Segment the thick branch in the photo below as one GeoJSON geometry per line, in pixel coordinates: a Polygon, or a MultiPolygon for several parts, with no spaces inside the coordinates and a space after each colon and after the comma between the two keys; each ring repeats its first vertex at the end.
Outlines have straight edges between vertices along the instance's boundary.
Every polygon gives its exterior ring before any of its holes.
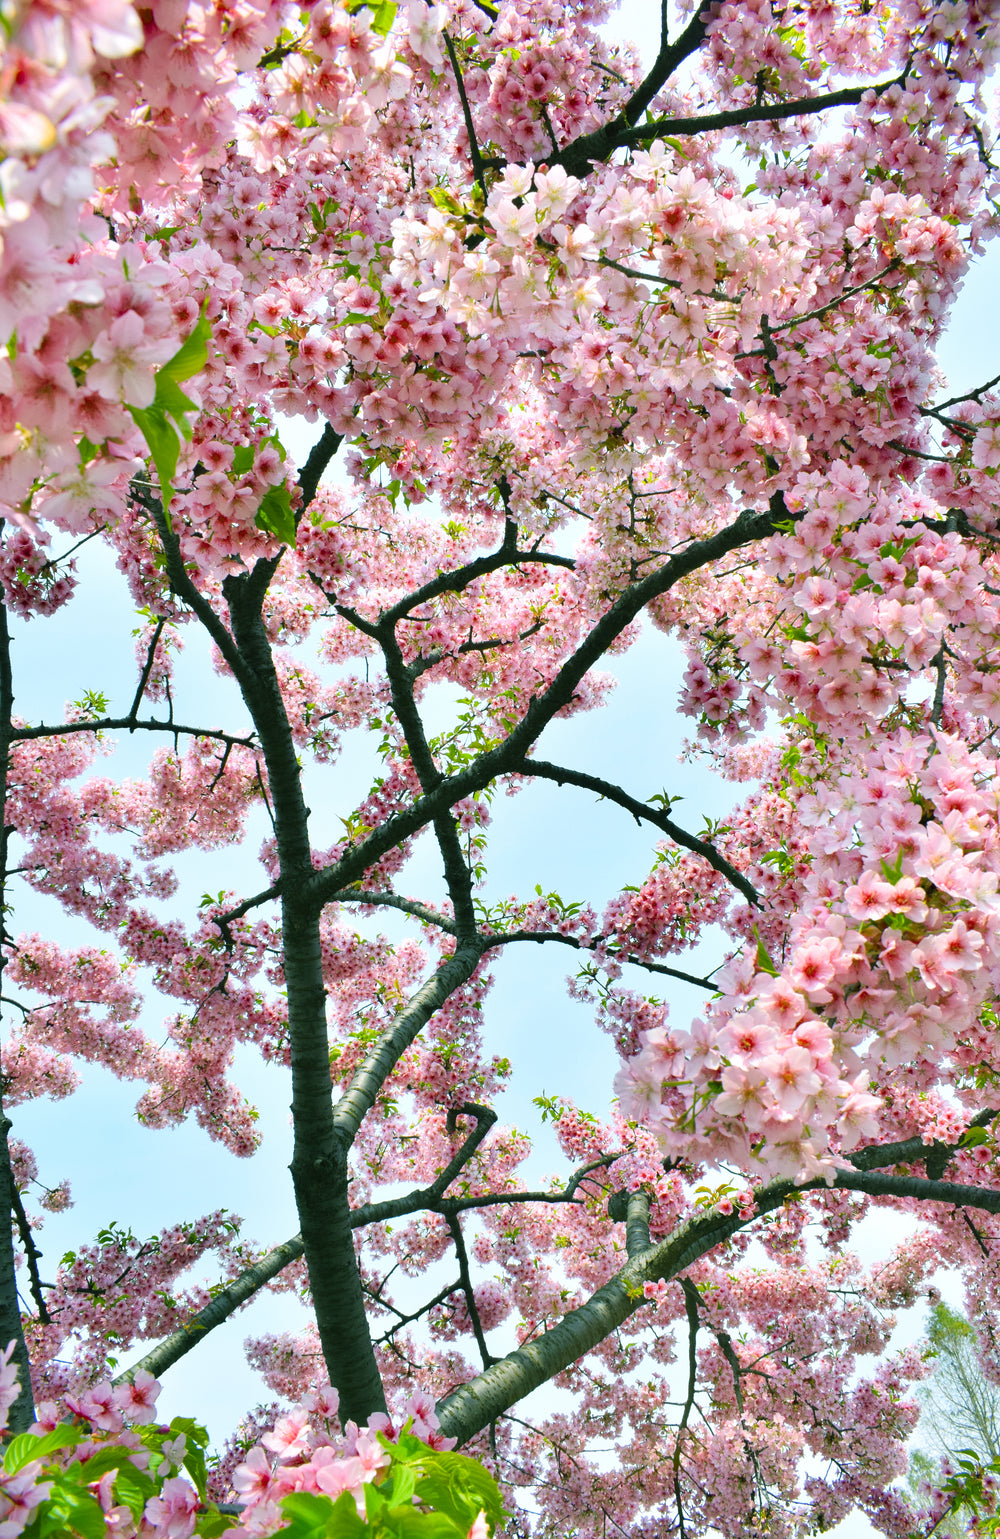
{"type": "Polygon", "coordinates": [[[310,451],[298,477],[298,485],[301,493],[300,518],[315,498],[321,477],[343,441],[343,437],[335,432],[331,424],[327,422],[320,438],[310,451]]]}
{"type": "Polygon", "coordinates": [[[459,948],[454,955],[444,959],[430,979],[416,992],[399,1013],[393,1026],[385,1032],[356,1070],[348,1087],[343,1093],[334,1108],[333,1119],[337,1134],[346,1147],[353,1142],[364,1116],[374,1104],[378,1094],[401,1056],[416,1038],[423,1026],[452,993],[469,979],[480,959],[481,951],[479,944],[470,943],[459,948]]]}
{"type": "Polygon", "coordinates": [[[580,136],[553,158],[553,164],[561,164],[574,175],[586,177],[592,164],[606,161],[623,140],[621,135],[635,124],[681,63],[699,49],[705,38],[709,14],[708,10],[697,12],[673,45],[668,41],[665,5],[661,5],[661,38],[659,52],[647,76],[631,96],[619,114],[609,123],[594,132],[580,136]]]}
{"type": "Polygon", "coordinates": [[[244,695],[264,752],[272,801],[279,870],[292,1087],[293,1143],[291,1170],[318,1331],[329,1376],[340,1392],[342,1417],[361,1423],[385,1407],[384,1393],[369,1334],[361,1282],[353,1247],[348,1189],[348,1141],[339,1136],[332,1110],[326,998],[318,906],[303,898],[313,858],[298,758],[262,613],[263,600],[280,558],[258,561],[250,573],[224,579],[223,592],[228,605],[244,695]]]}
{"type": "MultiPolygon", "coordinates": [[[[948,1161],[961,1151],[958,1144],[945,1144],[936,1140],[928,1144],[918,1136],[909,1139],[882,1145],[865,1146],[850,1153],[846,1156],[857,1169],[865,1171],[918,1161],[927,1162],[928,1175],[939,1178],[948,1161]]],[[[970,1120],[969,1127],[986,1127],[1000,1115],[1000,1109],[986,1109],[970,1120]]]]}
{"type": "Polygon", "coordinates": [[[130,733],[139,730],[160,732],[173,736],[184,736],[221,742],[228,747],[245,747],[252,750],[257,746],[252,737],[234,735],[221,730],[183,725],[170,719],[156,719],[140,720],[130,715],[125,717],[104,717],[54,725],[39,724],[33,727],[14,727],[11,732],[12,741],[28,741],[67,736],[86,732],[95,733],[105,731],[126,730],[130,733]]]}
{"type": "MultiPolygon", "coordinates": [[[[530,1392],[579,1359],[618,1328],[643,1302],[642,1286],[646,1281],[670,1280],[766,1212],[772,1211],[800,1193],[828,1189],[824,1180],[814,1180],[799,1185],[787,1180],[777,1180],[756,1192],[756,1209],[751,1215],[709,1213],[696,1215],[660,1242],[630,1260],[608,1283],[549,1329],[444,1398],[437,1408],[444,1433],[465,1442],[530,1392]]],[[[1000,1191],[916,1178],[840,1170],[832,1183],[834,1188],[859,1191],[873,1196],[915,1199],[1000,1212],[1000,1191]]]]}
{"type": "Polygon", "coordinates": [[[647,1250],[651,1242],[649,1224],[651,1201],[649,1193],[643,1189],[628,1193],[626,1224],[626,1251],[630,1258],[647,1250]]]}
{"type": "MultiPolygon", "coordinates": [[[[12,1168],[7,1137],[11,1124],[4,1111],[0,1094],[0,1349],[14,1342],[13,1359],[18,1371],[19,1388],[17,1398],[11,1407],[8,1422],[11,1432],[23,1432],[35,1421],[29,1359],[24,1337],[18,1301],[11,1216],[22,1210],[12,1168]]],[[[12,737],[13,679],[7,609],[0,595],[0,941],[7,941],[6,902],[10,827],[6,814],[12,737]]],[[[0,982],[6,963],[6,949],[0,950],[0,982]]]]}
{"type": "Polygon", "coordinates": [[[132,1379],[138,1371],[143,1370],[158,1377],[197,1345],[208,1332],[220,1325],[287,1266],[302,1256],[304,1248],[299,1234],[268,1252],[259,1262],[243,1270],[238,1277],[219,1290],[211,1300],[185,1325],[160,1342],[113,1382],[118,1384],[132,1379]]]}
{"type": "Polygon", "coordinates": [[[900,82],[894,79],[863,86],[847,88],[818,96],[802,98],[766,106],[752,106],[685,118],[661,118],[642,126],[619,133],[615,147],[636,146],[664,136],[691,136],[723,129],[810,115],[847,105],[857,105],[868,92],[879,95],[900,82]]]}

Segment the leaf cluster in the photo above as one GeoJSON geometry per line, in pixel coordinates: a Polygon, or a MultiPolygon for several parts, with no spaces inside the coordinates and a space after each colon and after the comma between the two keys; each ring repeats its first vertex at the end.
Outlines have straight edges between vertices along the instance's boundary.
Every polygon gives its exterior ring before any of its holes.
{"type": "Polygon", "coordinates": [[[403,1432],[395,1444],[380,1435],[379,1440],[392,1461],[387,1479],[364,1486],[365,1516],[360,1515],[353,1495],[346,1491],[337,1498],[305,1492],[291,1493],[279,1503],[291,1521],[284,1531],[291,1539],[465,1539],[482,1514],[491,1536],[505,1515],[499,1489],[490,1474],[476,1461],[464,1455],[433,1450],[410,1433],[403,1432]]]}

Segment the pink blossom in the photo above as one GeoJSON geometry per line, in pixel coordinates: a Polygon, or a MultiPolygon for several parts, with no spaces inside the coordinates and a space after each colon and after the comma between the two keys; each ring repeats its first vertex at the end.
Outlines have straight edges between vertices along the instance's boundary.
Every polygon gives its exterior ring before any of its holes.
{"type": "Polygon", "coordinates": [[[160,1495],[147,1501],[145,1508],[146,1520],[158,1526],[156,1531],[167,1539],[188,1539],[194,1533],[199,1504],[197,1494],[185,1479],[171,1476],[163,1485],[160,1495]]]}
{"type": "Polygon", "coordinates": [[[88,371],[87,379],[90,387],[106,398],[125,401],[129,406],[146,407],[152,403],[155,393],[155,366],[166,361],[174,352],[174,344],[168,339],[157,340],[146,336],[143,320],[135,311],[129,310],[111,323],[93,342],[91,349],[95,361],[88,371]]]}
{"type": "Polygon", "coordinates": [[[445,61],[441,43],[441,34],[448,22],[449,12],[445,4],[425,5],[422,0],[410,0],[407,12],[407,22],[409,29],[409,45],[413,53],[434,69],[441,69],[445,61]]]}
{"type": "Polygon", "coordinates": [[[761,1060],[761,1067],[766,1074],[777,1104],[786,1114],[793,1115],[797,1113],[805,1100],[819,1091],[822,1083],[814,1068],[812,1056],[805,1048],[796,1046],[768,1056],[761,1060]]]}
{"type": "Polygon", "coordinates": [[[10,1475],[0,1475],[0,1539],[16,1539],[32,1519],[36,1508],[51,1494],[51,1482],[39,1481],[40,1463],[34,1462],[26,1465],[17,1473],[10,1475]]]}
{"type": "Polygon", "coordinates": [[[145,1370],[140,1368],[134,1375],[114,1391],[114,1401],[118,1408],[129,1421],[135,1424],[149,1423],[155,1419],[155,1403],[159,1395],[161,1387],[157,1380],[145,1370]]]}
{"type": "Polygon", "coordinates": [[[296,1408],[278,1420],[273,1431],[266,1434],[263,1439],[264,1445],[278,1455],[279,1459],[285,1462],[297,1458],[307,1451],[310,1443],[310,1425],[308,1415],[304,1408],[296,1408]]]}

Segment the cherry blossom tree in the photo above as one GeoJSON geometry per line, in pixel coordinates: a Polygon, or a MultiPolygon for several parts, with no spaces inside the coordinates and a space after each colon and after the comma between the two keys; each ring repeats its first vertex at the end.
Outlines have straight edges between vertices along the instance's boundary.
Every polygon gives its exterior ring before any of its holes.
{"type": "MultiPolygon", "coordinates": [[[[609,37],[607,0],[408,0],[12,0],[3,6],[0,194],[0,793],[3,799],[3,1176],[12,1225],[0,1226],[0,1339],[16,1342],[15,1431],[57,1398],[79,1417],[115,1416],[108,1355],[127,1356],[126,1403],[263,1288],[306,1293],[315,1327],[253,1341],[249,1354],[272,1392],[306,1411],[254,1411],[215,1474],[217,1494],[262,1495],[270,1453],[324,1467],[304,1431],[310,1407],[343,1419],[347,1460],[383,1457],[356,1429],[409,1415],[485,1460],[504,1486],[512,1533],[789,1535],[828,1528],[857,1506],[892,1537],[918,1521],[899,1488],[923,1358],[889,1349],[894,1310],[927,1295],[942,1264],[961,1274],[975,1319],[996,1320],[1000,1198],[992,1126],[1000,1113],[999,524],[1000,378],[949,397],[934,353],[968,265],[998,228],[989,85],[1000,20],[989,0],[717,0],[704,11],[664,4],[653,66],[609,37]],[[28,1193],[43,1170],[50,1208],[69,1199],[45,1158],[14,1137],[19,1104],[74,1093],[90,1063],[136,1083],[150,1128],[192,1119],[238,1157],[254,1152],[259,1130],[230,1070],[241,1046],[282,1067],[292,1090],[295,1235],[243,1235],[226,1214],[182,1215],[150,1245],[109,1229],[43,1282],[28,1193]],[[490,1028],[489,983],[529,947],[544,949],[622,1055],[614,1106],[538,1095],[567,1163],[550,1185],[525,1185],[526,1137],[497,1121],[508,1065],[490,1028]],[[615,661],[646,624],[687,650],[679,707],[695,734],[688,751],[733,784],[733,813],[705,829],[675,812],[661,765],[634,765],[620,782],[545,757],[551,724],[602,705],[615,661]],[[118,711],[92,693],[54,724],[19,716],[8,614],[39,628],[74,598],[78,546],[92,539],[112,553],[138,613],[135,691],[118,711]],[[651,865],[614,893],[487,892],[494,805],[541,780],[586,810],[596,796],[649,831],[651,865]],[[171,868],[186,853],[260,842],[260,881],[187,906],[171,868]],[[175,708],[174,659],[194,635],[243,703],[230,722],[175,708]],[[85,946],[17,927],[25,883],[94,932],[85,946]],[[862,1217],[885,1208],[911,1220],[890,1263],[866,1267],[851,1242],[862,1217]],[[379,772],[357,805],[340,805],[336,758],[352,736],[376,748],[379,772]],[[150,742],[147,773],[113,780],[97,761],[120,736],[150,742]],[[441,887],[411,893],[410,856],[434,848],[441,887]],[[287,420],[312,426],[312,448],[296,466],[282,439],[287,420]],[[212,1253],[218,1283],[184,1288],[184,1274],[212,1253]],[[665,977],[688,991],[671,1013],[653,993],[665,977]],[[706,973],[685,954],[701,942],[718,954],[706,973]],[[331,843],[318,803],[341,817],[331,843]]],[[[145,1521],[187,1534],[191,1501],[154,1496],[145,1521]]]]}

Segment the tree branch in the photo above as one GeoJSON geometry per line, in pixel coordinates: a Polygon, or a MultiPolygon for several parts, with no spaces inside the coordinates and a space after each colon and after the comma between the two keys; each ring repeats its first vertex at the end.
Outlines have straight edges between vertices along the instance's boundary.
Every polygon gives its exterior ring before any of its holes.
{"type": "Polygon", "coordinates": [[[630,1258],[647,1250],[651,1243],[649,1222],[651,1203],[650,1194],[644,1190],[628,1192],[626,1216],[626,1251],[630,1258]]]}
{"type": "Polygon", "coordinates": [[[615,803],[631,813],[637,822],[647,821],[665,833],[677,844],[700,856],[742,894],[752,906],[762,907],[762,900],[753,885],[710,843],[686,832],[667,815],[634,798],[616,785],[598,777],[535,759],[528,758],[514,768],[514,773],[546,779],[591,790],[601,798],[615,803]]]}
{"type": "Polygon", "coordinates": [[[552,164],[561,164],[572,174],[586,178],[593,164],[603,162],[622,144],[621,134],[633,125],[659,93],[678,66],[699,48],[705,39],[710,12],[706,10],[697,12],[673,45],[668,41],[666,6],[661,0],[661,35],[659,52],[648,74],[615,118],[601,128],[574,140],[552,159],[552,164]]]}
{"type": "Polygon", "coordinates": [[[213,921],[218,927],[230,949],[232,945],[230,926],[233,920],[243,917],[254,908],[280,896],[280,882],[263,891],[245,900],[233,908],[213,917],[213,921]]]}
{"type": "MultiPolygon", "coordinates": [[[[767,1211],[771,1211],[799,1193],[828,1190],[827,1182],[817,1179],[798,1184],[785,1179],[773,1181],[755,1193],[755,1212],[746,1216],[713,1212],[695,1215],[662,1240],[635,1257],[579,1307],[569,1311],[556,1324],[442,1399],[437,1408],[443,1433],[464,1443],[523,1397],[574,1362],[616,1330],[644,1301],[641,1288],[646,1281],[670,1280],[767,1211]]],[[[854,1171],[838,1171],[832,1182],[832,1188],[859,1191],[878,1197],[908,1198],[1000,1212],[1000,1191],[908,1177],[854,1171]]]]}
{"type": "Polygon", "coordinates": [[[238,736],[219,730],[183,725],[169,719],[161,720],[153,719],[139,720],[129,715],[124,717],[105,717],[54,725],[40,724],[34,727],[13,727],[11,733],[12,741],[29,741],[53,737],[60,737],[87,732],[126,730],[131,733],[137,730],[162,732],[175,736],[184,735],[223,743],[228,747],[244,747],[253,750],[257,747],[253,737],[238,736]]]}
{"type": "Polygon", "coordinates": [[[455,78],[462,109],[469,145],[475,181],[479,183],[484,202],[488,196],[485,180],[485,169],[480,151],[464,82],[452,39],[448,31],[444,29],[443,37],[455,78]]]}
{"type": "Polygon", "coordinates": [[[271,1250],[258,1262],[244,1269],[238,1277],[220,1289],[215,1295],[188,1323],[169,1335],[113,1381],[116,1385],[132,1379],[140,1369],[158,1377],[197,1345],[208,1332],[220,1325],[257,1292],[305,1252],[301,1236],[297,1234],[289,1240],[271,1250]]]}
{"type": "Polygon", "coordinates": [[[451,572],[442,573],[399,601],[380,616],[380,622],[392,627],[416,608],[447,592],[461,592],[477,579],[508,566],[528,564],[544,564],[575,570],[575,563],[571,558],[538,550],[518,551],[516,545],[517,527],[513,520],[507,520],[503,542],[492,554],[478,558],[451,572]]]}
{"type": "Polygon", "coordinates": [[[664,136],[691,136],[724,129],[811,115],[837,107],[858,104],[869,91],[878,96],[900,82],[898,78],[863,86],[848,88],[818,96],[802,98],[766,106],[755,106],[684,118],[660,118],[648,124],[621,132],[615,148],[639,145],[664,136]]]}
{"type": "Polygon", "coordinates": [[[988,381],[983,385],[963,394],[950,398],[931,407],[918,407],[918,411],[923,415],[937,415],[953,406],[961,404],[970,400],[980,401],[983,395],[988,393],[1000,384],[1000,374],[988,381]]]}
{"type": "Polygon", "coordinates": [[[180,542],[159,499],[155,497],[148,482],[135,477],[130,484],[131,496],[149,514],[158,532],[165,558],[167,574],[172,590],[198,618],[213,640],[240,686],[248,706],[255,691],[255,680],[246,666],[232,635],[210,603],[198,589],[187,572],[180,549],[180,542]]]}
{"type": "Polygon", "coordinates": [[[688,1325],[688,1385],[681,1419],[676,1432],[672,1461],[674,1493],[678,1518],[679,1539],[685,1539],[685,1529],[680,1484],[680,1468],[682,1441],[694,1403],[697,1377],[697,1335],[699,1327],[699,1294],[689,1279],[682,1277],[678,1280],[683,1291],[688,1325]]]}
{"type": "Polygon", "coordinates": [[[130,720],[135,720],[154,664],[159,641],[166,622],[163,617],[159,617],[147,648],[147,654],[136,691],[128,715],[130,720]]]}
{"type": "MultiPolygon", "coordinates": [[[[780,492],[774,495],[767,511],[744,510],[732,523],[705,539],[692,541],[685,549],[668,558],[664,567],[626,589],[593,627],[542,694],[533,698],[522,718],[502,743],[478,756],[469,767],[443,780],[431,793],[420,796],[409,807],[385,820],[381,827],[354,844],[333,865],[311,874],[303,898],[324,903],[329,893],[348,887],[391,849],[432,822],[438,813],[521,764],[546,724],[571,701],[582,678],[648,603],[669,591],[678,581],[735,550],[776,533],[776,523],[794,520],[780,492]]],[[[404,610],[414,602],[413,595],[403,603],[404,610]]]]}
{"type": "MultiPolygon", "coordinates": [[[[35,1421],[29,1358],[25,1341],[18,1300],[11,1218],[21,1207],[10,1159],[8,1139],[11,1123],[4,1110],[2,1096],[6,1086],[0,1079],[0,1347],[14,1342],[13,1360],[18,1372],[18,1395],[10,1409],[9,1425],[12,1433],[24,1431],[35,1421]]],[[[10,825],[6,819],[11,756],[14,692],[7,607],[0,594],[0,943],[9,941],[6,920],[10,825]]],[[[7,946],[0,946],[0,984],[7,961],[7,946]]]]}
{"type": "Polygon", "coordinates": [[[497,1360],[489,1350],[476,1304],[469,1266],[468,1256],[458,1216],[452,1212],[447,1212],[445,1217],[455,1248],[459,1266],[461,1288],[464,1296],[473,1331],[484,1367],[487,1368],[497,1360]]]}
{"type": "Polygon", "coordinates": [[[411,998],[399,1013],[393,1026],[383,1034],[353,1074],[350,1085],[341,1095],[333,1111],[334,1124],[337,1134],[345,1148],[353,1142],[364,1116],[370,1110],[393,1068],[427,1021],[452,993],[470,978],[480,960],[481,950],[479,944],[470,942],[462,946],[451,956],[444,959],[431,977],[411,998]]]}
{"type": "MultiPolygon", "coordinates": [[[[607,938],[602,935],[585,940],[556,931],[521,931],[493,934],[485,933],[482,938],[482,952],[507,944],[523,942],[543,943],[554,942],[579,950],[589,950],[607,938]]],[[[631,953],[617,952],[618,960],[641,967],[645,970],[674,978],[715,994],[719,993],[718,986],[707,977],[703,977],[660,963],[653,962],[631,953]]]]}
{"type": "Polygon", "coordinates": [[[281,891],[281,913],[292,1090],[293,1151],[290,1165],[318,1332],[330,1380],[341,1392],[341,1417],[361,1423],[385,1408],[384,1392],[368,1329],[361,1280],[352,1241],[348,1181],[349,1139],[344,1139],[332,1111],[327,1004],[320,926],[321,908],[308,895],[308,878],[313,869],[309,823],[298,756],[263,615],[263,601],[281,555],[259,560],[249,573],[225,577],[222,586],[232,628],[232,646],[238,659],[241,687],[261,743],[272,799],[281,891]]]}
{"type": "Polygon", "coordinates": [[[434,926],[449,934],[455,935],[458,931],[454,919],[435,910],[417,900],[410,899],[388,892],[352,888],[330,894],[326,902],[343,904],[354,903],[364,906],[392,908],[417,918],[426,924],[434,926]]]}
{"type": "MultiPolygon", "coordinates": [[[[448,1114],[449,1131],[457,1116],[476,1115],[476,1126],[449,1163],[430,1186],[381,1203],[367,1204],[351,1212],[351,1230],[425,1211],[454,1214],[490,1206],[535,1203],[552,1204],[575,1201],[578,1188],[596,1170],[605,1169],[621,1157],[619,1153],[608,1154],[579,1168],[562,1190],[553,1192],[519,1191],[453,1199],[445,1197],[446,1189],[463,1169],[496,1120],[495,1112],[468,1102],[448,1114]]],[[[207,1333],[221,1324],[291,1263],[304,1255],[303,1239],[298,1234],[273,1249],[215,1293],[209,1304],[114,1380],[119,1384],[143,1369],[158,1377],[194,1347],[207,1333]]]]}
{"type": "MultiPolygon", "coordinates": [[[[405,664],[395,633],[395,623],[382,621],[377,631],[390,686],[392,708],[400,725],[411,760],[424,793],[431,793],[444,778],[434,761],[414,694],[414,682],[405,664]]],[[[461,942],[468,943],[476,936],[475,912],[472,898],[471,875],[462,853],[457,827],[449,809],[443,809],[434,819],[434,828],[442,858],[446,883],[456,919],[456,930],[461,942]]]]}
{"type": "MultiPolygon", "coordinates": [[[[929,1144],[919,1136],[889,1144],[864,1146],[850,1153],[845,1157],[858,1169],[864,1171],[917,1161],[931,1161],[928,1172],[938,1178],[942,1173],[949,1159],[961,1152],[958,1144],[945,1144],[936,1140],[929,1144]]],[[[969,1128],[987,1126],[1000,1115],[1000,1109],[985,1109],[970,1120],[969,1128]]]]}
{"type": "Polygon", "coordinates": [[[343,440],[343,436],[336,433],[328,421],[320,438],[313,446],[308,455],[305,463],[300,470],[297,483],[301,493],[301,504],[298,517],[302,516],[316,496],[320,479],[330,462],[336,454],[343,440]]]}
{"type": "Polygon", "coordinates": [[[51,1323],[50,1317],[43,1294],[43,1289],[37,1264],[42,1255],[34,1240],[33,1231],[16,1184],[11,1179],[12,1205],[22,1245],[28,1266],[31,1294],[37,1308],[39,1321],[44,1325],[51,1323]]]}
{"type": "MultiPolygon", "coordinates": [[[[830,300],[810,311],[795,314],[781,321],[774,323],[768,323],[768,332],[772,336],[782,331],[821,317],[837,309],[848,299],[866,290],[874,288],[886,277],[898,268],[898,262],[894,260],[873,278],[862,283],[847,288],[830,300]]],[[[777,357],[777,352],[762,348],[735,353],[735,358],[766,356],[777,357]]]]}

